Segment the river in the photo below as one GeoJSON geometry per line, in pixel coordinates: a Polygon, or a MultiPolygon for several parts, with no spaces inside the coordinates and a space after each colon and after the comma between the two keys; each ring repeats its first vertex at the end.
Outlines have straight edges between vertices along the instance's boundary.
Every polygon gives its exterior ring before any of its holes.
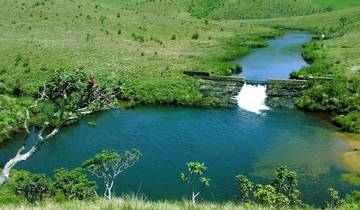
{"type": "MultiPolygon", "coordinates": [[[[263,110],[260,114],[236,107],[228,108],[200,108],[165,106],[142,106],[134,109],[114,110],[84,118],[79,123],[62,129],[59,134],[44,145],[40,151],[29,160],[18,165],[16,169],[25,169],[37,173],[45,173],[51,177],[53,169],[62,167],[69,168],[78,167],[81,163],[104,149],[113,149],[121,151],[137,148],[144,154],[140,162],[119,177],[115,187],[117,195],[125,193],[136,193],[143,194],[151,199],[175,199],[188,198],[190,188],[180,180],[179,173],[186,170],[185,163],[189,161],[197,161],[204,162],[208,168],[206,174],[211,180],[210,188],[202,189],[201,199],[221,201],[230,200],[237,194],[237,186],[233,176],[243,174],[260,183],[267,183],[274,173],[274,168],[284,164],[299,172],[303,200],[310,203],[321,204],[327,199],[326,190],[330,187],[334,187],[345,194],[355,187],[341,182],[340,177],[345,171],[341,157],[344,152],[351,150],[350,146],[338,135],[336,130],[330,123],[315,116],[308,115],[296,110],[280,109],[263,110]],[[89,121],[96,121],[97,127],[88,126],[89,121]]],[[[301,44],[311,39],[311,35],[304,32],[288,32],[284,36],[269,41],[269,48],[276,50],[256,49],[250,54],[237,60],[245,66],[243,75],[257,80],[265,77],[252,77],[252,62],[259,63],[264,57],[253,59],[252,54],[265,55],[260,52],[274,53],[274,57],[267,60],[268,71],[281,70],[273,74],[266,73],[266,77],[288,77],[289,72],[299,69],[307,63],[298,60],[301,52],[301,44]],[[286,62],[287,73],[279,68],[281,62],[286,62]],[[288,50],[282,50],[275,46],[279,44],[288,50]],[[292,56],[288,57],[288,53],[296,55],[291,63],[292,56]]],[[[0,148],[0,166],[12,155],[21,143],[21,136],[19,140],[8,143],[0,148]]]]}

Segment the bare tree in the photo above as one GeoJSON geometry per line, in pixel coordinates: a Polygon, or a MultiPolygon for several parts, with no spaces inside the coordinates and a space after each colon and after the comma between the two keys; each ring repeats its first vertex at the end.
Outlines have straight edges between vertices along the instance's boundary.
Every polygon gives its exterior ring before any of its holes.
{"type": "MultiPolygon", "coordinates": [[[[112,108],[115,104],[115,98],[110,95],[106,88],[96,85],[94,79],[84,74],[79,74],[81,79],[75,78],[79,81],[81,81],[83,88],[74,88],[74,82],[68,79],[69,76],[64,77],[60,74],[58,75],[62,80],[59,84],[44,86],[37,92],[38,96],[33,105],[26,109],[26,118],[24,122],[24,128],[28,135],[25,139],[23,145],[18,150],[15,156],[8,161],[6,163],[0,176],[0,186],[6,182],[7,182],[10,177],[10,171],[17,164],[28,159],[38,151],[47,140],[55,136],[66,123],[76,120],[83,115],[89,114],[97,110],[103,110],[112,108]],[[39,106],[39,104],[46,101],[55,104],[56,108],[49,114],[48,119],[44,121],[40,130],[33,129],[30,131],[28,124],[30,117],[31,110],[39,106]],[[30,143],[28,140],[31,133],[32,132],[36,133],[36,141],[31,145],[26,145],[30,143]],[[79,95],[84,95],[86,93],[87,97],[79,99],[79,95]],[[53,93],[55,88],[58,94],[53,93]],[[55,94],[57,98],[53,98],[55,94]],[[76,98],[72,97],[76,94],[76,98]],[[54,102],[59,100],[62,102],[54,102]],[[96,107],[92,107],[95,103],[96,107]]],[[[75,71],[72,76],[76,75],[77,78],[78,71],[75,71]]]]}

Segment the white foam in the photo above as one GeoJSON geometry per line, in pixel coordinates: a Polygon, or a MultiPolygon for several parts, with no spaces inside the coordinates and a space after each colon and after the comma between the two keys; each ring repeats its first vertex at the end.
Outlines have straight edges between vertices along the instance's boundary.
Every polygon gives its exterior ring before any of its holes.
{"type": "Polygon", "coordinates": [[[263,110],[269,110],[269,107],[265,105],[265,101],[267,96],[266,93],[266,86],[258,85],[254,85],[244,84],[244,85],[239,93],[236,97],[237,102],[239,107],[247,111],[252,112],[257,114],[261,114],[263,110]]]}

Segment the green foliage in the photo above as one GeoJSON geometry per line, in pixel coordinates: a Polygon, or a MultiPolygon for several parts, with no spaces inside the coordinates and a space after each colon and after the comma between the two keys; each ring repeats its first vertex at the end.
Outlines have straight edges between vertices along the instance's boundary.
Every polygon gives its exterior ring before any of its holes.
{"type": "MultiPolygon", "coordinates": [[[[139,150],[134,149],[130,151],[125,151],[124,153],[120,154],[114,150],[108,151],[110,150],[104,150],[93,158],[86,161],[82,164],[82,168],[83,167],[90,171],[91,173],[100,175],[104,173],[109,173],[111,167],[119,167],[120,171],[121,172],[128,167],[131,166],[138,161],[142,154],[141,154],[139,150]]],[[[111,173],[107,175],[111,176],[111,173]]]]}
{"type": "Polygon", "coordinates": [[[82,167],[87,169],[90,173],[97,177],[103,179],[105,186],[105,191],[104,196],[110,200],[112,197],[112,192],[116,177],[130,167],[131,167],[139,160],[142,155],[139,150],[133,149],[130,151],[126,151],[120,154],[113,150],[109,151],[105,150],[98,154],[94,157],[86,161],[82,165],[82,167]]]}
{"type": "MultiPolygon", "coordinates": [[[[18,184],[17,180],[21,178],[30,176],[30,173],[25,171],[20,171],[12,170],[10,179],[4,184],[0,187],[0,205],[17,204],[22,204],[28,202],[25,197],[21,196],[17,194],[15,189],[18,184]]],[[[0,172],[2,172],[1,168],[0,172]]]]}
{"type": "Polygon", "coordinates": [[[260,204],[265,206],[277,208],[286,207],[302,207],[302,202],[300,198],[300,192],[298,188],[297,174],[293,171],[288,171],[287,167],[281,166],[275,170],[276,172],[276,176],[274,180],[269,184],[265,185],[255,185],[243,175],[237,175],[235,178],[239,185],[240,197],[242,203],[253,203],[260,204]]]}
{"type": "Polygon", "coordinates": [[[18,98],[12,97],[8,95],[0,95],[0,143],[5,140],[11,139],[12,135],[17,132],[18,132],[23,129],[23,123],[26,117],[25,113],[26,107],[31,105],[33,99],[29,98],[18,98]]]}
{"type": "Polygon", "coordinates": [[[309,89],[305,91],[304,95],[296,102],[297,106],[303,109],[313,111],[324,111],[331,112],[335,114],[334,122],[340,127],[344,130],[347,131],[358,133],[360,132],[360,122],[359,124],[360,112],[360,77],[355,77],[350,79],[343,77],[335,77],[331,79],[333,80],[316,82],[309,89]]]}
{"type": "Polygon", "coordinates": [[[38,203],[44,199],[44,198],[48,198],[54,195],[54,187],[50,179],[46,178],[46,176],[42,174],[24,174],[24,176],[19,177],[16,181],[15,192],[19,195],[23,196],[31,203],[38,203]]]}
{"type": "Polygon", "coordinates": [[[335,116],[333,120],[336,126],[337,125],[341,129],[345,131],[356,133],[360,133],[360,111],[358,110],[357,110],[344,115],[345,114],[342,114],[335,116]]]}
{"type": "Polygon", "coordinates": [[[325,59],[325,55],[323,51],[323,48],[321,43],[317,41],[312,41],[304,46],[303,48],[302,55],[305,60],[311,64],[310,66],[304,67],[300,70],[296,72],[292,72],[290,76],[293,79],[302,79],[306,78],[310,76],[330,76],[334,73],[331,70],[332,64],[325,59]]]}
{"type": "Polygon", "coordinates": [[[290,202],[288,198],[282,194],[277,192],[277,190],[271,185],[264,185],[266,186],[261,185],[257,185],[255,190],[254,193],[254,202],[261,205],[269,207],[278,208],[284,207],[288,206],[290,202]]]}
{"type": "Polygon", "coordinates": [[[58,169],[54,171],[54,186],[64,194],[66,199],[69,200],[75,199],[79,200],[90,199],[95,197],[97,188],[96,182],[89,181],[85,173],[84,174],[84,169],[78,168],[73,169],[58,169]]]}
{"type": "Polygon", "coordinates": [[[94,77],[79,69],[66,68],[62,68],[57,70],[54,75],[47,84],[46,88],[46,93],[52,101],[63,103],[58,99],[62,99],[65,95],[66,105],[65,110],[69,111],[73,111],[79,109],[90,106],[88,109],[96,111],[104,107],[104,103],[111,103],[116,100],[112,94],[113,90],[109,88],[104,84],[99,84],[94,77]]]}
{"type": "Polygon", "coordinates": [[[195,205],[196,197],[201,193],[196,193],[196,186],[199,182],[203,186],[210,186],[210,179],[204,176],[203,175],[205,171],[208,168],[203,164],[205,163],[193,162],[188,162],[187,165],[188,173],[180,173],[180,176],[181,180],[190,185],[191,185],[192,189],[192,204],[195,205]]]}
{"type": "Polygon", "coordinates": [[[196,40],[200,38],[198,37],[200,37],[198,33],[196,33],[192,35],[192,39],[196,40]]]}
{"type": "Polygon", "coordinates": [[[254,184],[248,179],[243,175],[237,175],[235,178],[235,179],[239,185],[240,197],[239,195],[241,203],[246,203],[250,202],[252,198],[250,197],[254,188],[254,184]]]}
{"type": "Polygon", "coordinates": [[[194,162],[188,162],[187,165],[189,174],[182,173],[180,174],[180,178],[185,182],[190,184],[193,186],[199,181],[202,185],[207,186],[209,186],[209,181],[211,180],[207,178],[203,176],[202,176],[206,169],[204,163],[194,162]]]}
{"type": "Polygon", "coordinates": [[[289,204],[293,206],[299,206],[302,204],[300,198],[300,192],[298,189],[298,184],[297,175],[295,171],[289,171],[287,167],[281,166],[275,170],[276,172],[276,177],[271,184],[276,190],[277,192],[282,194],[286,196],[289,200],[289,204]]]}
{"type": "Polygon", "coordinates": [[[348,204],[352,204],[356,205],[356,203],[359,208],[360,204],[360,191],[355,191],[351,193],[346,195],[345,198],[345,202],[348,204]]]}
{"type": "Polygon", "coordinates": [[[330,199],[331,199],[327,204],[328,207],[333,208],[337,208],[344,203],[344,200],[340,198],[339,194],[338,190],[337,192],[334,188],[329,188],[328,191],[329,191],[330,199]]]}

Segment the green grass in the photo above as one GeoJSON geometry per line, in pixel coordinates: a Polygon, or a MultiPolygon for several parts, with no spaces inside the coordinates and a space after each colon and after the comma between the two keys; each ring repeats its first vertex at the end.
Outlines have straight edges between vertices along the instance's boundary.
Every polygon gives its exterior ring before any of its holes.
{"type": "Polygon", "coordinates": [[[314,3],[324,8],[328,7],[326,6],[331,6],[332,9],[337,10],[351,8],[351,7],[360,6],[360,1],[356,0],[313,0],[314,3]]]}
{"type": "MultiPolygon", "coordinates": [[[[165,209],[174,210],[240,210],[272,210],[279,209],[253,204],[249,204],[243,205],[232,202],[227,202],[223,203],[217,202],[200,202],[194,206],[188,200],[176,201],[152,201],[145,199],[147,198],[132,196],[126,196],[124,197],[114,198],[110,201],[103,199],[97,199],[93,201],[71,201],[60,203],[49,201],[41,203],[39,206],[34,206],[27,204],[15,204],[3,206],[0,205],[1,209],[6,210],[14,210],[18,209],[25,210],[59,210],[63,209],[70,210],[86,209],[91,210],[95,209],[118,210],[161,210],[165,209]]],[[[358,203],[354,202],[346,203],[336,209],[342,210],[351,209],[357,209],[360,207],[358,203]]],[[[285,210],[298,210],[305,209],[309,210],[317,208],[308,206],[301,208],[282,208],[285,210]]],[[[323,208],[329,210],[335,208],[323,208]]]]}
{"type": "MultiPolygon", "coordinates": [[[[64,67],[78,68],[94,75],[97,79],[106,78],[122,91],[122,100],[128,100],[138,103],[172,103],[188,105],[221,104],[212,98],[204,98],[199,94],[197,81],[183,75],[182,71],[196,69],[222,75],[231,73],[230,68],[234,65],[231,59],[249,52],[250,48],[263,44],[262,37],[276,36],[278,31],[269,27],[255,26],[247,23],[227,21],[205,21],[194,18],[185,10],[182,2],[151,1],[145,2],[136,0],[128,1],[107,1],[65,0],[21,0],[17,1],[3,0],[0,4],[0,63],[0,94],[9,96],[14,100],[20,100],[24,97],[34,97],[38,87],[42,85],[51,77],[55,70],[64,67]],[[199,34],[199,39],[192,39],[194,34],[199,34]]],[[[0,142],[11,135],[11,127],[20,127],[20,121],[12,119],[15,112],[9,111],[7,107],[1,105],[0,129],[4,132],[0,134],[0,142]]],[[[20,104],[18,110],[25,110],[25,106],[20,104]]]]}

